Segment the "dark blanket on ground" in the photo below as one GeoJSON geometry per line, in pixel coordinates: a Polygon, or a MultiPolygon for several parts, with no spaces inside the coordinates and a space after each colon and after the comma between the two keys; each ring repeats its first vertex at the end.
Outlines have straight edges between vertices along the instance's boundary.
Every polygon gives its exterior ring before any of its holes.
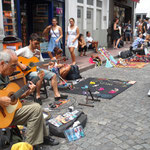
{"type": "Polygon", "coordinates": [[[90,89],[94,97],[98,98],[111,99],[117,95],[124,91],[128,88],[132,86],[132,85],[136,83],[135,81],[123,81],[116,79],[112,79],[96,78],[88,78],[84,80],[83,80],[74,86],[73,90],[68,90],[64,92],[75,94],[82,95],[90,94],[87,91],[87,86],[90,89]]]}

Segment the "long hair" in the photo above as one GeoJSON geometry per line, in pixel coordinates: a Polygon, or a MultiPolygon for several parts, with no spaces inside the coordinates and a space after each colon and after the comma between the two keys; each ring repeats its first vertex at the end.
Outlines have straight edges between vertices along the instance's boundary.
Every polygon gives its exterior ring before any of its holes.
{"type": "Polygon", "coordinates": [[[81,36],[82,38],[83,34],[80,34],[78,40],[81,41],[81,36]]]}

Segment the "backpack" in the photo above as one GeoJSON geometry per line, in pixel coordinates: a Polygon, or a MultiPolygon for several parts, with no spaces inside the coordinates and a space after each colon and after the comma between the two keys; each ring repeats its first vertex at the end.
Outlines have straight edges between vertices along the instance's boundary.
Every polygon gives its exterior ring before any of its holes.
{"type": "Polygon", "coordinates": [[[3,150],[7,148],[10,148],[11,145],[15,143],[20,142],[22,141],[22,137],[20,133],[20,129],[19,131],[18,127],[14,127],[16,128],[10,128],[0,129],[0,150],[3,149],[3,150]]]}
{"type": "Polygon", "coordinates": [[[0,129],[0,149],[8,148],[10,145],[11,136],[11,132],[9,128],[5,129],[0,129]]]}
{"type": "Polygon", "coordinates": [[[119,53],[119,56],[124,59],[125,58],[131,57],[133,54],[130,50],[126,50],[128,51],[123,51],[119,53]]]}
{"type": "Polygon", "coordinates": [[[67,80],[75,80],[81,78],[82,78],[80,74],[79,67],[76,65],[71,65],[71,68],[67,76],[66,77],[67,80]]]}

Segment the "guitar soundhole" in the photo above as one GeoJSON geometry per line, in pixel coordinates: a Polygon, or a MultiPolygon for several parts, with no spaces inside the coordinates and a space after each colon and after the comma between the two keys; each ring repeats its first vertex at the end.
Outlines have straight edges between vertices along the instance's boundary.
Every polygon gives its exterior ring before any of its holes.
{"type": "Polygon", "coordinates": [[[32,63],[31,61],[29,64],[30,67],[33,67],[34,65],[33,61],[32,63]]]}

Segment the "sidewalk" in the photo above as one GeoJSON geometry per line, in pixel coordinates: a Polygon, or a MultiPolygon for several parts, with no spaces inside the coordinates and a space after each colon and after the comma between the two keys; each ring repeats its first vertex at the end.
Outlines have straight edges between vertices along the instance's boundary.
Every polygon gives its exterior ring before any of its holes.
{"type": "MultiPolygon", "coordinates": [[[[76,56],[76,60],[78,67],[79,65],[80,72],[83,72],[89,69],[95,68],[94,67],[95,65],[94,64],[90,64],[89,61],[89,59],[92,54],[96,55],[100,55],[99,56],[103,62],[105,62],[105,58],[98,53],[95,53],[91,51],[92,52],[87,52],[87,56],[79,57],[81,56],[76,56]]],[[[122,48],[116,49],[109,48],[108,50],[112,56],[117,57],[119,52],[122,51],[124,51],[129,50],[130,44],[124,44],[126,45],[122,48]]],[[[69,63],[69,64],[71,63],[71,59],[68,60],[64,63],[69,63]]]]}

